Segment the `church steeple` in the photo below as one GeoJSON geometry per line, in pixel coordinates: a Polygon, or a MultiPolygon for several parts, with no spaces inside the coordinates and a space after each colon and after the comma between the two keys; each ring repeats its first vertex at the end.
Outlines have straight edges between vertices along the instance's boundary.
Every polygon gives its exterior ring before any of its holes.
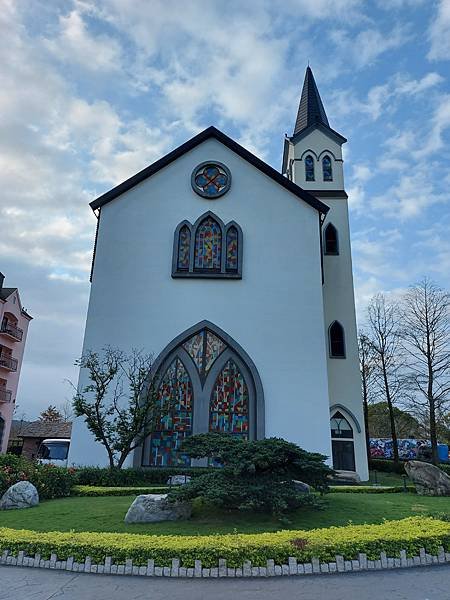
{"type": "Polygon", "coordinates": [[[322,124],[329,127],[329,123],[325,111],[311,68],[308,66],[306,72],[296,121],[293,134],[294,136],[301,131],[312,125],[322,124]]]}

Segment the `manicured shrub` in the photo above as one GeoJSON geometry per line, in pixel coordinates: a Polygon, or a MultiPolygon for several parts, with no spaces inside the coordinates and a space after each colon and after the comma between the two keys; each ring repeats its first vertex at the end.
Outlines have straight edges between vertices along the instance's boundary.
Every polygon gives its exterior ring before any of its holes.
{"type": "Polygon", "coordinates": [[[49,465],[43,465],[30,461],[23,457],[19,457],[9,454],[0,456],[0,496],[12,485],[20,481],[29,481],[37,488],[40,499],[48,499],[69,496],[71,488],[74,483],[74,477],[73,470],[49,465]]]}
{"type": "Polygon", "coordinates": [[[146,565],[148,559],[154,559],[157,566],[170,566],[172,558],[179,558],[182,566],[193,567],[196,559],[201,560],[204,567],[216,567],[220,558],[225,558],[229,567],[239,567],[248,559],[255,566],[265,566],[267,560],[272,559],[278,564],[286,564],[289,557],[295,557],[301,562],[309,562],[313,557],[328,562],[333,561],[336,555],[341,555],[347,560],[356,559],[359,553],[366,553],[370,560],[379,559],[382,550],[392,557],[399,556],[401,550],[406,550],[408,556],[418,555],[421,547],[435,556],[442,545],[446,551],[450,551],[450,523],[431,518],[414,517],[396,521],[389,521],[376,525],[353,525],[306,531],[281,531],[273,533],[212,535],[206,536],[154,536],[135,534],[63,532],[40,532],[0,528],[0,552],[7,550],[16,555],[20,550],[32,556],[38,552],[43,559],[48,559],[51,553],[56,553],[60,561],[72,557],[79,562],[89,555],[94,563],[102,563],[108,555],[116,563],[124,563],[126,559],[132,559],[135,565],[146,565]]]}
{"type": "Polygon", "coordinates": [[[139,487],[135,486],[123,487],[103,487],[79,485],[75,485],[71,491],[71,495],[76,496],[101,497],[108,496],[122,496],[148,494],[160,494],[167,493],[170,489],[166,486],[139,487]]]}
{"type": "Polygon", "coordinates": [[[205,468],[192,468],[188,467],[180,468],[164,468],[156,467],[136,469],[132,468],[119,469],[115,469],[92,467],[80,467],[75,469],[76,484],[81,485],[118,487],[127,486],[135,486],[142,487],[161,484],[166,485],[169,477],[173,475],[188,475],[194,478],[210,470],[205,468]]]}
{"type": "Polygon", "coordinates": [[[247,509],[280,515],[305,505],[312,506],[318,504],[316,495],[298,493],[293,480],[298,480],[313,486],[320,491],[326,491],[328,484],[328,476],[333,472],[325,463],[326,456],[307,452],[294,444],[278,438],[271,438],[253,441],[248,441],[220,433],[208,433],[190,437],[183,444],[181,450],[192,458],[207,458],[214,461],[219,467],[193,479],[189,483],[171,491],[170,498],[182,500],[192,500],[198,497],[209,503],[221,508],[230,509],[247,509]]]}
{"type": "MultiPolygon", "coordinates": [[[[372,494],[387,493],[399,493],[404,492],[404,486],[371,486],[359,485],[355,486],[349,485],[340,485],[338,486],[330,486],[330,492],[337,493],[368,493],[372,494]]],[[[408,485],[407,488],[408,492],[415,493],[415,485],[408,485]]]]}

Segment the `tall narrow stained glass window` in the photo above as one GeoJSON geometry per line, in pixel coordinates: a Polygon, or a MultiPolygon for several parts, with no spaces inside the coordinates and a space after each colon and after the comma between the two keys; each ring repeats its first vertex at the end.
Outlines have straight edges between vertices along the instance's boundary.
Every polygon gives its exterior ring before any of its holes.
{"type": "Polygon", "coordinates": [[[184,349],[186,350],[194,362],[203,381],[204,380],[215,361],[226,347],[226,345],[223,341],[210,331],[203,330],[193,336],[183,344],[184,349]]]}
{"type": "Polygon", "coordinates": [[[314,160],[312,156],[311,155],[307,155],[304,162],[305,166],[305,180],[308,181],[313,181],[315,180],[314,167],[314,160]]]}
{"type": "Polygon", "coordinates": [[[180,359],[176,358],[167,369],[161,381],[158,391],[158,399],[160,407],[160,413],[155,430],[150,437],[150,464],[155,466],[190,465],[189,457],[180,453],[180,446],[183,440],[192,433],[192,419],[193,397],[192,383],[186,369],[180,359]]]}
{"type": "Polygon", "coordinates": [[[178,248],[178,260],[177,265],[178,269],[187,271],[189,269],[190,249],[191,233],[188,227],[186,225],[181,228],[179,233],[178,248]]]}
{"type": "Polygon", "coordinates": [[[326,181],[331,181],[333,180],[332,171],[332,165],[330,157],[326,155],[327,156],[324,156],[322,160],[323,180],[326,181]]]}
{"type": "Polygon", "coordinates": [[[212,270],[220,272],[221,268],[222,236],[221,226],[212,217],[208,217],[198,225],[195,238],[194,261],[194,269],[199,270],[212,270]]]}
{"type": "Polygon", "coordinates": [[[228,229],[226,239],[226,271],[237,271],[238,267],[238,230],[233,226],[228,229]]]}
{"type": "Polygon", "coordinates": [[[210,403],[210,412],[209,431],[215,431],[226,432],[241,438],[247,439],[249,431],[249,418],[248,414],[249,396],[248,389],[243,376],[235,362],[231,359],[226,362],[224,367],[218,376],[212,391],[210,403]]]}

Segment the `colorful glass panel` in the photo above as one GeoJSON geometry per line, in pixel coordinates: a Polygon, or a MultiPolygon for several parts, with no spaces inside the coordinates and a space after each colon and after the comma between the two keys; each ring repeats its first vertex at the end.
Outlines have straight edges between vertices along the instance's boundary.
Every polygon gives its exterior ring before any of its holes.
{"type": "Polygon", "coordinates": [[[230,227],[227,232],[226,245],[226,271],[236,271],[238,267],[238,233],[236,227],[230,227]]]}
{"type": "Polygon", "coordinates": [[[201,270],[215,270],[220,271],[221,267],[221,248],[222,244],[221,233],[221,229],[218,223],[212,217],[208,217],[201,222],[197,229],[195,240],[195,247],[194,268],[201,270]]]}
{"type": "Polygon", "coordinates": [[[333,180],[332,173],[332,167],[331,160],[329,156],[325,156],[322,161],[323,175],[323,180],[326,181],[331,181],[333,180]]]}
{"type": "Polygon", "coordinates": [[[211,332],[207,332],[206,346],[205,365],[205,373],[208,373],[212,365],[216,359],[226,347],[225,343],[211,332]]]}
{"type": "Polygon", "coordinates": [[[193,336],[186,342],[183,345],[184,348],[193,360],[197,368],[200,372],[202,368],[203,357],[204,335],[205,331],[201,331],[201,332],[193,336]]]}
{"type": "Polygon", "coordinates": [[[160,413],[155,430],[150,437],[150,464],[157,466],[186,465],[190,464],[189,457],[180,453],[181,442],[192,433],[192,415],[193,393],[190,378],[183,364],[179,359],[175,359],[168,368],[160,384],[158,392],[158,399],[160,406],[160,413]]]}
{"type": "Polygon", "coordinates": [[[180,230],[179,234],[178,251],[178,262],[177,266],[179,270],[189,270],[190,245],[191,235],[189,228],[187,226],[183,226],[180,230]]]}
{"type": "Polygon", "coordinates": [[[305,180],[308,181],[313,181],[315,180],[314,173],[314,161],[312,156],[308,155],[305,159],[305,180]]]}
{"type": "Polygon", "coordinates": [[[193,175],[193,186],[195,191],[201,195],[212,198],[219,196],[226,192],[229,188],[231,183],[229,170],[222,165],[215,163],[204,166],[199,166],[193,175]]]}
{"type": "Polygon", "coordinates": [[[243,376],[233,360],[228,360],[218,377],[212,392],[210,404],[210,419],[209,430],[227,432],[239,437],[248,438],[248,400],[249,398],[248,389],[243,376]]]}

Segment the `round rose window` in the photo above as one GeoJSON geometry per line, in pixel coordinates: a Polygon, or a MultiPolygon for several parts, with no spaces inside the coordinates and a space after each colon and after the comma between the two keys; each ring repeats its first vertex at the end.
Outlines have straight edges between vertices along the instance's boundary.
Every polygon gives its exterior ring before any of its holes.
{"type": "Polygon", "coordinates": [[[204,162],[197,166],[193,171],[191,179],[192,186],[195,192],[203,197],[213,199],[222,195],[229,190],[231,183],[231,174],[229,170],[224,164],[217,162],[204,162]]]}

